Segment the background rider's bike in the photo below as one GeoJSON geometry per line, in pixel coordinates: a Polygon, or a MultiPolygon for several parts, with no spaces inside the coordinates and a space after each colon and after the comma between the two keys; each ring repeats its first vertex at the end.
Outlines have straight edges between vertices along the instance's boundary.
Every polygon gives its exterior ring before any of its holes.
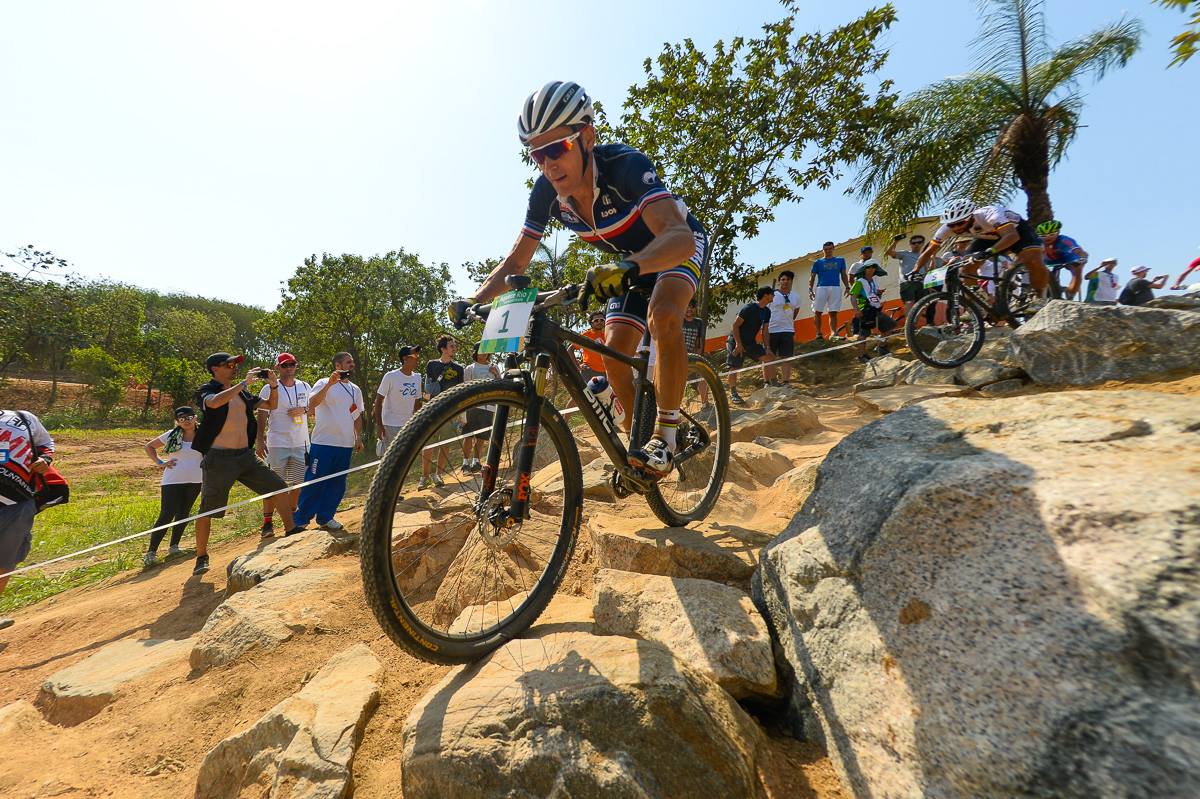
{"type": "Polygon", "coordinates": [[[370,488],[363,520],[361,566],[366,596],[381,626],[393,641],[419,658],[440,663],[464,663],[482,657],[525,631],[543,611],[565,575],[580,526],[585,484],[578,443],[591,428],[603,452],[588,464],[589,484],[603,479],[618,498],[641,493],[657,517],[670,526],[702,520],[714,507],[721,490],[731,442],[728,401],[721,380],[707,361],[691,355],[673,471],[657,482],[628,465],[624,434],[603,399],[586,386],[567,344],[593,350],[635,369],[632,445],[641,445],[652,432],[657,409],[645,354],[629,357],[565,328],[549,317],[548,310],[579,301],[582,284],[538,294],[524,278],[509,280],[514,290],[488,305],[470,307],[459,324],[488,319],[481,350],[523,351],[508,356],[502,378],[469,382],[443,392],[420,409],[389,444],[370,488]],[[568,415],[552,404],[546,387],[552,370],[579,413],[568,415]],[[440,473],[442,486],[423,487],[422,476],[440,473]],[[700,404],[699,382],[707,384],[708,405],[700,404]]]}
{"type": "Polygon", "coordinates": [[[985,322],[995,325],[1004,323],[1017,328],[1029,315],[1035,297],[1025,266],[1014,264],[1000,271],[998,256],[993,256],[991,274],[976,275],[962,274],[961,269],[970,264],[971,259],[963,258],[927,273],[924,287],[933,291],[915,302],[906,316],[904,330],[908,347],[922,362],[938,368],[954,368],[974,358],[985,341],[985,322]],[[934,318],[941,323],[922,326],[927,310],[935,305],[934,318]],[[982,287],[994,283],[994,300],[982,287]]]}

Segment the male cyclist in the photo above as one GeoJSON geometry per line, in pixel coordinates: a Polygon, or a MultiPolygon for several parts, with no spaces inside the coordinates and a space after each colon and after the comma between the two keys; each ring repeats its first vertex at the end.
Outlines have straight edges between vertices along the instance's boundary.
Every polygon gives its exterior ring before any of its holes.
{"type": "MultiPolygon", "coordinates": [[[[582,239],[621,260],[589,269],[587,280],[590,292],[608,301],[605,329],[607,346],[632,356],[648,327],[658,349],[653,373],[658,405],[656,426],[648,443],[629,452],[629,463],[656,478],[671,472],[687,368],[682,324],[688,303],[698,286],[706,253],[707,234],[680,199],[666,189],[648,156],[622,143],[596,144],[592,101],[582,87],[573,82],[552,81],[528,97],[517,120],[519,136],[541,173],[531,192],[525,224],[511,252],[486,279],[471,301],[486,302],[505,291],[505,277],[524,273],[551,218],[558,220],[582,239]],[[635,286],[650,293],[649,299],[629,290],[635,286]]],[[[632,368],[615,360],[605,359],[606,373],[619,400],[628,408],[633,406],[632,368]]],[[[461,306],[451,306],[452,320],[461,317],[461,306]]]]}
{"type": "MultiPolygon", "coordinates": [[[[1049,279],[1049,273],[1043,261],[1043,245],[1030,224],[1017,214],[1000,205],[977,207],[968,199],[958,199],[949,202],[941,215],[941,225],[917,260],[915,271],[923,271],[944,242],[952,235],[970,235],[973,239],[966,253],[979,262],[997,254],[1009,254],[1028,269],[1033,290],[1040,296],[1045,297],[1049,279]]],[[[965,274],[976,274],[978,266],[964,269],[965,274]]]]}
{"type": "Polygon", "coordinates": [[[1057,220],[1049,220],[1038,225],[1036,231],[1043,243],[1045,264],[1048,268],[1065,266],[1071,270],[1072,278],[1066,293],[1066,298],[1073,300],[1077,298],[1083,273],[1083,267],[1087,264],[1088,255],[1074,239],[1061,233],[1062,223],[1057,220]]]}

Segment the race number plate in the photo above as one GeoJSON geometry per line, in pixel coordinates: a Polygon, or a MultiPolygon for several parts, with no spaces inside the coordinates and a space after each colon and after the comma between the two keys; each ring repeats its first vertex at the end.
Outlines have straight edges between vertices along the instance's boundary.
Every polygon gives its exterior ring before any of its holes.
{"type": "Polygon", "coordinates": [[[923,284],[924,288],[934,288],[941,287],[945,282],[947,268],[942,268],[933,270],[926,275],[923,284]]]}
{"type": "Polygon", "coordinates": [[[498,353],[521,352],[523,343],[538,290],[532,287],[503,294],[494,301],[484,329],[479,349],[480,353],[498,353]]]}

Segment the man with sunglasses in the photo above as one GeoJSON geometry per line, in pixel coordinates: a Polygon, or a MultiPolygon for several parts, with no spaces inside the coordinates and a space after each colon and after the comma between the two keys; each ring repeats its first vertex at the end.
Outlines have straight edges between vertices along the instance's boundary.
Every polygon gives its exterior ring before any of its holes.
{"type": "MultiPolygon", "coordinates": [[[[608,301],[605,330],[607,346],[632,356],[648,328],[657,346],[654,380],[658,403],[657,425],[649,442],[629,453],[630,464],[656,478],[670,473],[688,364],[681,326],[688,303],[697,290],[707,252],[707,234],[680,199],[666,188],[648,156],[622,143],[597,144],[592,103],[584,89],[574,82],[552,81],[528,96],[518,120],[519,136],[541,173],[531,192],[525,224],[511,252],[486,279],[472,301],[485,303],[503,292],[507,275],[524,274],[551,219],[558,221],[582,239],[620,260],[588,270],[588,288],[593,294],[608,301]],[[630,290],[635,287],[650,294],[649,299],[630,290]]],[[[605,359],[606,374],[624,407],[633,407],[632,369],[621,362],[605,359]]],[[[457,322],[467,304],[459,302],[451,306],[451,318],[457,322]]]]}
{"type": "MultiPolygon", "coordinates": [[[[940,216],[941,225],[917,260],[915,270],[921,273],[928,266],[942,245],[951,235],[960,236],[968,235],[973,239],[965,252],[976,261],[982,261],[997,254],[1007,254],[1026,267],[1032,287],[1040,297],[1045,297],[1049,281],[1049,272],[1044,264],[1042,242],[1029,222],[1000,204],[976,207],[971,200],[963,198],[950,201],[940,216]]],[[[977,274],[979,266],[964,268],[963,274],[977,274]]]]}
{"type": "MultiPolygon", "coordinates": [[[[896,247],[904,238],[904,234],[897,234],[894,238],[885,254],[887,258],[893,258],[901,262],[899,291],[906,315],[913,304],[926,293],[923,286],[924,270],[918,270],[917,265],[925,245],[925,237],[917,232],[909,237],[909,251],[897,251],[896,247]]],[[[942,260],[935,255],[931,260],[930,267],[936,269],[942,265],[942,260]]],[[[932,325],[934,307],[932,305],[926,318],[932,325]]]]}
{"type": "MultiPolygon", "coordinates": [[[[298,364],[294,355],[285,352],[278,355],[275,364],[279,371],[278,388],[273,390],[269,385],[264,385],[259,395],[262,400],[269,400],[273,391],[278,391],[278,404],[269,411],[261,407],[256,411],[258,427],[256,453],[290,486],[297,486],[304,480],[309,442],[307,405],[311,388],[305,381],[296,378],[298,364]]],[[[294,488],[289,493],[263,500],[263,524],[259,531],[264,538],[274,536],[273,513],[275,508],[286,504],[295,515],[300,489],[294,488]]]]}

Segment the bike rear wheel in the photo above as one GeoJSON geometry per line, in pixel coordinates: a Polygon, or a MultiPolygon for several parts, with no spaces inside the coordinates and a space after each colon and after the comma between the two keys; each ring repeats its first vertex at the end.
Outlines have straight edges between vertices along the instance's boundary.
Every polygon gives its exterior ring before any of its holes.
{"type": "MultiPolygon", "coordinates": [[[[706,518],[719,498],[728,462],[731,439],[729,406],[724,387],[712,366],[700,356],[690,354],[688,365],[689,371],[681,409],[682,419],[678,429],[675,466],[668,475],[654,483],[646,495],[648,505],[660,521],[669,526],[682,526],[706,518]]],[[[652,392],[648,391],[650,399],[641,416],[645,421],[639,443],[644,442],[653,430],[656,410],[652,392]]]]}
{"type": "Polygon", "coordinates": [[[549,403],[542,400],[532,478],[527,485],[518,486],[517,457],[527,432],[525,385],[520,381],[505,379],[472,382],[447,390],[421,409],[389,444],[369,490],[363,521],[361,568],[366,598],[382,628],[397,645],[423,660],[446,664],[472,662],[521,634],[538,618],[561,582],[577,539],[582,505],[582,474],[578,451],[565,421],[549,403]],[[486,472],[454,466],[472,438],[483,445],[479,459],[487,463],[489,443],[480,437],[494,438],[499,446],[494,489],[484,495],[486,472]],[[506,528],[501,513],[523,489],[530,493],[530,507],[524,519],[506,528]],[[423,472],[442,473],[443,487],[419,485],[423,472]]]}
{"type": "Polygon", "coordinates": [[[982,346],[985,338],[984,319],[980,312],[973,306],[963,303],[959,297],[944,291],[926,295],[918,300],[909,311],[905,320],[905,336],[908,347],[918,359],[927,364],[939,368],[954,368],[974,358],[982,346]],[[941,324],[918,326],[928,309],[942,304],[946,320],[941,324]]]}

